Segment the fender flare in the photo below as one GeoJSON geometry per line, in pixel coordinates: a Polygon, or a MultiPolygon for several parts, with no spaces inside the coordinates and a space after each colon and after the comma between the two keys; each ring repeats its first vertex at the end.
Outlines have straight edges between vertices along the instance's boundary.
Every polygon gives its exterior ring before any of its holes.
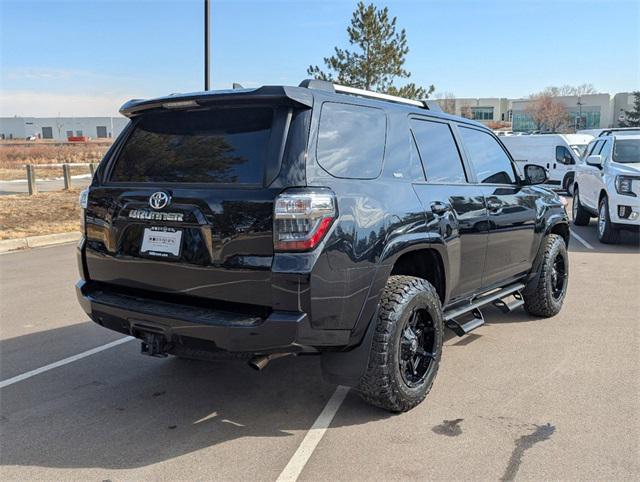
{"type": "Polygon", "coordinates": [[[321,358],[322,377],[329,383],[353,387],[357,386],[368,365],[372,342],[376,329],[376,323],[379,307],[379,296],[372,300],[372,293],[381,292],[384,287],[396,261],[404,254],[423,249],[433,249],[441,256],[445,278],[448,272],[447,264],[448,258],[443,239],[435,233],[413,233],[398,236],[388,243],[380,257],[367,299],[375,303],[368,307],[366,302],[361,311],[352,334],[352,340],[357,342],[351,349],[343,351],[323,352],[321,358]]]}
{"type": "Polygon", "coordinates": [[[566,225],[568,235],[565,240],[567,247],[569,246],[570,230],[567,217],[560,214],[555,214],[549,217],[549,221],[541,239],[541,241],[528,278],[527,283],[523,291],[525,291],[529,288],[537,285],[540,275],[540,270],[544,253],[544,245],[543,241],[545,237],[551,233],[555,226],[562,224],[566,225]]]}
{"type": "MultiPolygon", "coordinates": [[[[361,342],[374,313],[377,309],[380,296],[397,260],[404,254],[423,249],[433,249],[439,254],[442,261],[445,279],[448,279],[449,271],[448,264],[449,260],[443,239],[436,233],[417,232],[413,233],[397,235],[386,245],[376,265],[374,275],[367,294],[366,300],[361,308],[350,337],[350,345],[355,346],[361,342]]],[[[445,290],[449,286],[445,284],[445,290]]]]}
{"type": "Polygon", "coordinates": [[[575,172],[573,171],[569,171],[564,175],[561,186],[564,188],[568,189],[570,186],[570,184],[574,184],[575,182],[575,172]]]}

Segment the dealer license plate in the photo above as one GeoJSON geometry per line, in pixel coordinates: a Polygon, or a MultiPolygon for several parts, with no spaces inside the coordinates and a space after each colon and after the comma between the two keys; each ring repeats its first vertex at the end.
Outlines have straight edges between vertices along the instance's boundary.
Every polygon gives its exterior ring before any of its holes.
{"type": "Polygon", "coordinates": [[[143,238],[140,252],[148,255],[169,258],[176,258],[180,256],[182,236],[182,230],[169,227],[153,227],[144,229],[143,238]]]}

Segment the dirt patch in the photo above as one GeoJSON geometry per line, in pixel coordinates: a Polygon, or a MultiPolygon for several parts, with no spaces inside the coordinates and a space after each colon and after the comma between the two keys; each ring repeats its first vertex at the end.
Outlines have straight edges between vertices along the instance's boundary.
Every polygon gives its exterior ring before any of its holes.
{"type": "Polygon", "coordinates": [[[80,220],[81,212],[79,204],[79,190],[75,189],[70,191],[47,192],[31,196],[26,194],[8,195],[0,196],[0,239],[11,239],[39,235],[76,231],[80,231],[80,220]]]}

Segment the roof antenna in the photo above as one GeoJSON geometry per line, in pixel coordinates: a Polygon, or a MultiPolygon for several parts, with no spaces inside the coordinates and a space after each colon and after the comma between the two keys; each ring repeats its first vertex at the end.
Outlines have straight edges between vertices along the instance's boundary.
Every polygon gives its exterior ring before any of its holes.
{"type": "Polygon", "coordinates": [[[244,87],[239,83],[234,82],[232,85],[232,87],[234,90],[239,89],[244,89],[244,87]]]}

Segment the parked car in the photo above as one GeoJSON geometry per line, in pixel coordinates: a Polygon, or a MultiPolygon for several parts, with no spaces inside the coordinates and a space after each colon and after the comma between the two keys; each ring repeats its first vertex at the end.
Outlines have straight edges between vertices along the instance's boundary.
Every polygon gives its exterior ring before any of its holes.
{"type": "Polygon", "coordinates": [[[576,169],[573,206],[573,222],[577,225],[583,226],[588,224],[591,217],[598,217],[598,239],[604,243],[615,243],[619,241],[621,230],[638,230],[640,225],[640,135],[617,131],[607,135],[600,135],[589,144],[585,161],[580,163],[576,169]]]}
{"type": "Polygon", "coordinates": [[[521,166],[528,164],[536,164],[544,166],[548,170],[549,184],[572,194],[574,174],[574,167],[583,154],[588,143],[593,137],[588,135],[566,134],[539,134],[524,136],[511,136],[500,138],[509,150],[516,163],[521,166]]]}
{"type": "Polygon", "coordinates": [[[520,178],[508,153],[495,135],[480,123],[430,110],[428,104],[309,79],[296,87],[278,86],[178,95],[126,103],[120,111],[132,120],[100,163],[89,189],[82,196],[84,227],[78,254],[81,279],[76,286],[80,305],[98,325],[141,339],[143,354],[203,359],[233,356],[248,359],[253,367],[261,370],[273,359],[292,354],[320,354],[323,374],[328,381],[354,386],[366,401],[391,411],[406,411],[420,403],[431,389],[441,361],[445,326],[462,336],[484,324],[481,308],[492,303],[507,313],[521,306],[531,315],[549,317],[561,311],[568,283],[568,216],[558,195],[538,185],[547,179],[543,167],[529,164],[520,178]]]}

